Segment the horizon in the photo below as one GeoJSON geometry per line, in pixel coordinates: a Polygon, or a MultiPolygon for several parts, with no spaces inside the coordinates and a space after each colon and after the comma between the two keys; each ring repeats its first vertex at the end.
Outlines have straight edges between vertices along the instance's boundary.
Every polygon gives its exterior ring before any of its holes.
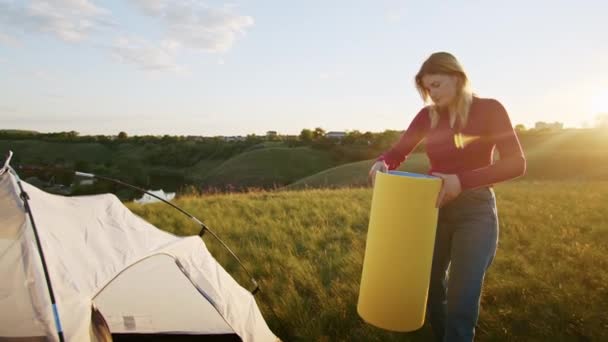
{"type": "Polygon", "coordinates": [[[101,1],[36,0],[24,1],[0,0],[0,129],[34,130],[43,133],[75,131],[82,135],[112,135],[124,130],[129,135],[215,136],[264,135],[269,129],[284,135],[298,135],[302,129],[320,127],[329,132],[404,130],[423,105],[412,80],[423,60],[435,51],[450,51],[462,62],[477,95],[498,99],[508,110],[512,124],[533,128],[536,122],[562,122],[565,128],[594,127],[597,117],[608,114],[608,37],[608,24],[602,14],[608,12],[608,3],[585,1],[577,3],[541,1],[533,4],[521,1],[504,4],[486,4],[471,0],[456,5],[433,2],[408,4],[394,0],[370,3],[343,2],[291,4],[271,0],[262,6],[249,1],[209,2],[155,0],[101,1]]]}
{"type": "MultiPolygon", "coordinates": [[[[321,127],[315,127],[311,128],[304,128],[297,133],[293,134],[289,133],[284,133],[272,130],[267,130],[262,134],[254,133],[230,135],[226,134],[210,135],[184,134],[131,134],[128,132],[122,131],[104,134],[89,134],[76,131],[43,131],[25,130],[16,128],[4,129],[0,129],[0,133],[28,133],[45,135],[46,134],[76,133],[77,137],[94,137],[98,136],[117,137],[121,132],[127,134],[127,138],[140,137],[152,137],[161,138],[165,136],[176,137],[180,137],[225,138],[236,137],[247,138],[248,136],[261,137],[268,137],[270,132],[276,132],[271,136],[282,137],[296,137],[300,136],[302,130],[307,129],[313,131],[317,128],[323,129],[326,134],[333,133],[343,133],[348,134],[352,132],[357,131],[362,134],[368,133],[377,134],[381,134],[387,131],[399,132],[404,130],[392,129],[387,129],[383,131],[372,131],[350,130],[343,131],[333,130],[326,130],[321,127]]],[[[569,130],[588,131],[602,131],[606,128],[602,126],[586,127],[561,127],[563,128],[547,127],[537,128],[524,126],[524,132],[530,132],[548,130],[546,131],[556,132],[569,130]]],[[[549,126],[555,124],[562,124],[559,122],[541,122],[549,126]]],[[[519,134],[521,131],[516,130],[519,134]]]]}

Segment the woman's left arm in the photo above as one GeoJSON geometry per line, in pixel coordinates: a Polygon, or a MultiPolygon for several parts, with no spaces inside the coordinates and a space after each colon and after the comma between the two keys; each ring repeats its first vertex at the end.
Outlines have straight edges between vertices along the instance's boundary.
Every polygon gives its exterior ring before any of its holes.
{"type": "Polygon", "coordinates": [[[496,144],[496,148],[499,153],[500,159],[494,163],[486,167],[464,172],[458,174],[462,190],[485,186],[497,183],[522,176],[525,172],[526,168],[526,160],[518,138],[514,130],[510,119],[507,112],[501,103],[495,100],[489,100],[488,108],[490,117],[490,127],[492,141],[496,144]]]}

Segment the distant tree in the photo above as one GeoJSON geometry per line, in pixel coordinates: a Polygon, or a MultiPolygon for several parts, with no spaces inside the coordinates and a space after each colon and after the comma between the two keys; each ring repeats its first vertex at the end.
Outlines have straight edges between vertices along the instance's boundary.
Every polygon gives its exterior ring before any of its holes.
{"type": "Polygon", "coordinates": [[[250,145],[259,143],[263,141],[265,137],[263,136],[259,136],[254,133],[250,133],[252,134],[247,134],[245,138],[245,142],[250,145]]]}
{"type": "Polygon", "coordinates": [[[312,133],[313,133],[313,137],[315,140],[319,140],[321,138],[325,137],[326,131],[323,129],[319,127],[316,128],[314,130],[312,133]]]}
{"type": "Polygon", "coordinates": [[[521,124],[517,124],[514,129],[518,132],[522,132],[526,131],[526,129],[525,125],[521,124]]]}
{"type": "Polygon", "coordinates": [[[356,144],[360,141],[362,140],[362,136],[363,136],[361,132],[357,130],[352,130],[354,131],[347,132],[347,133],[343,140],[345,144],[356,144]]]}
{"type": "Polygon", "coordinates": [[[312,131],[309,129],[302,129],[301,134],[300,132],[299,138],[300,140],[307,143],[312,142],[314,136],[313,131],[312,131]]]}
{"type": "Polygon", "coordinates": [[[366,143],[366,144],[370,145],[374,137],[373,133],[369,131],[368,131],[363,134],[362,138],[365,139],[366,143]]]}
{"type": "Polygon", "coordinates": [[[267,131],[266,136],[266,140],[271,141],[275,141],[279,140],[278,133],[277,131],[267,131]]]}
{"type": "MultiPolygon", "coordinates": [[[[390,147],[399,140],[400,137],[403,132],[401,131],[390,130],[386,130],[383,132],[374,134],[374,138],[371,144],[376,150],[382,151],[390,147]]],[[[422,144],[418,145],[421,146],[422,144]]]]}
{"type": "Polygon", "coordinates": [[[563,129],[563,123],[559,122],[548,123],[543,121],[540,121],[535,123],[535,129],[541,131],[558,131],[563,129]]]}
{"type": "Polygon", "coordinates": [[[162,143],[166,144],[171,143],[175,143],[179,141],[181,139],[177,136],[173,136],[166,134],[162,136],[161,141],[162,143]]]}
{"type": "Polygon", "coordinates": [[[128,136],[126,132],[123,131],[119,132],[118,137],[118,139],[119,139],[123,140],[128,138],[128,136]]]}

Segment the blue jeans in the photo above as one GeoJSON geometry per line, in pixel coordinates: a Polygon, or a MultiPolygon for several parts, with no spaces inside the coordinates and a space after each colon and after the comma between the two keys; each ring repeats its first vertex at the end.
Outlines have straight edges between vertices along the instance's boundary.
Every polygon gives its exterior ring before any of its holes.
{"type": "Polygon", "coordinates": [[[484,187],[476,189],[463,191],[459,196],[439,209],[439,214],[429,290],[428,311],[429,318],[436,340],[442,342],[473,341],[479,312],[479,304],[484,276],[494,257],[498,241],[498,222],[495,195],[491,188],[484,187]]]}

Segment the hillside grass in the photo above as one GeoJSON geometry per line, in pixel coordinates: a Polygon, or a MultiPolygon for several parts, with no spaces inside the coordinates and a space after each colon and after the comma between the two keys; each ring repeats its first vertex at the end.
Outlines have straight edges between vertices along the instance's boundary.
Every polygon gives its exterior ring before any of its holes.
{"type": "MultiPolygon", "coordinates": [[[[527,181],[544,180],[561,180],[608,181],[608,154],[606,150],[608,146],[608,140],[603,147],[597,137],[587,137],[595,139],[589,141],[589,148],[585,148],[584,141],[578,141],[576,145],[571,144],[573,137],[567,132],[562,135],[556,136],[549,139],[537,142],[537,144],[523,147],[527,163],[526,172],[522,179],[527,181]]],[[[371,159],[337,166],[306,177],[286,186],[284,189],[331,188],[364,186],[368,184],[368,173],[375,160],[371,159]]],[[[419,173],[427,173],[430,165],[425,153],[417,153],[409,156],[407,160],[401,164],[398,170],[419,173]]],[[[494,156],[499,159],[498,153],[494,156]]]]}
{"type": "MultiPolygon", "coordinates": [[[[306,177],[286,186],[285,190],[303,189],[312,188],[333,188],[366,186],[368,183],[368,174],[369,170],[373,164],[375,160],[366,160],[342,165],[325,170],[313,175],[306,177]]],[[[397,170],[419,173],[426,173],[429,168],[429,163],[425,153],[417,153],[408,157],[407,161],[400,166],[397,170]]]]}
{"type": "MultiPolygon", "coordinates": [[[[334,190],[285,191],[182,197],[176,203],[202,220],[232,248],[260,282],[262,293],[257,295],[257,300],[272,330],[285,341],[430,341],[432,336],[428,324],[418,331],[411,333],[388,332],[364,323],[358,315],[356,309],[369,215],[371,192],[370,188],[347,188],[334,190]]],[[[500,241],[496,258],[486,277],[479,322],[476,341],[608,341],[608,271],[608,208],[608,181],[518,181],[496,186],[500,226],[500,241]]],[[[183,215],[161,203],[143,206],[129,203],[131,209],[158,227],[179,235],[197,234],[199,229],[183,215]]],[[[204,237],[207,246],[225,268],[244,286],[249,288],[250,284],[237,265],[209,234],[204,237]]]]}
{"type": "Polygon", "coordinates": [[[208,172],[201,182],[203,187],[209,187],[227,185],[232,185],[236,187],[263,187],[282,186],[335,165],[330,156],[327,152],[306,147],[298,147],[296,148],[264,148],[242,153],[226,161],[208,172]]]}

